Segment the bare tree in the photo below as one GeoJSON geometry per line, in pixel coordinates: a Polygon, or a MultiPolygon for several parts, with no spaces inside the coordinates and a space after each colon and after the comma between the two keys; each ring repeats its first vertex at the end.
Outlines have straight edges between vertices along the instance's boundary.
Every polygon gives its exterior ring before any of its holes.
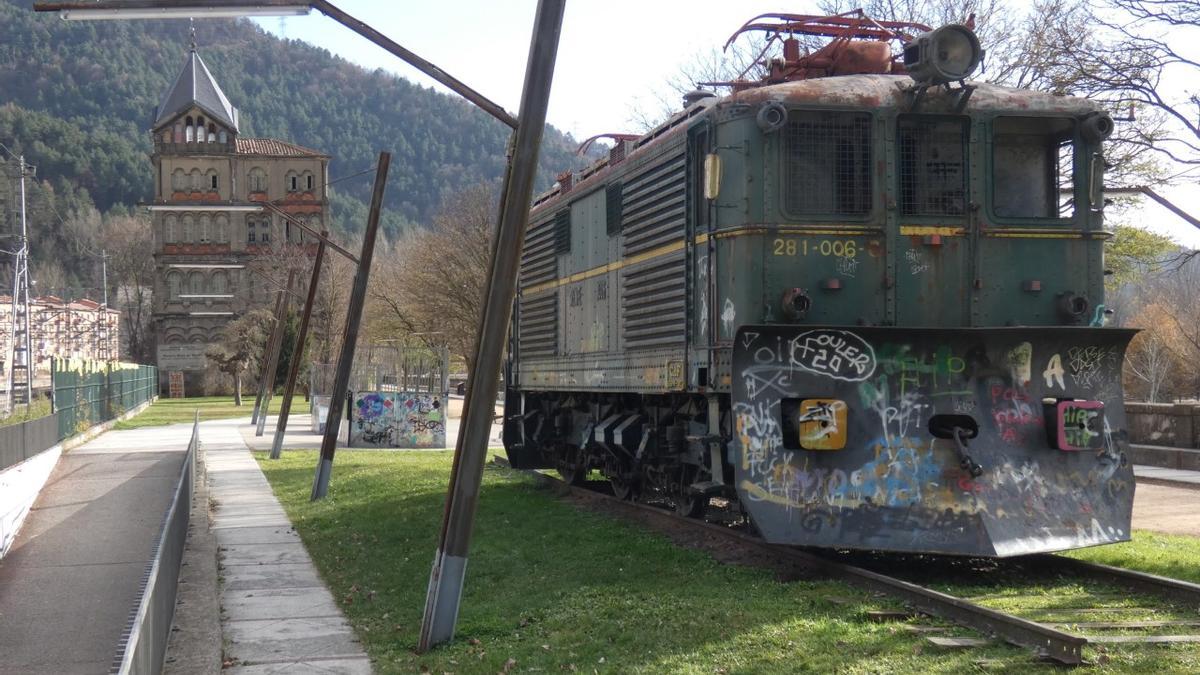
{"type": "MultiPolygon", "coordinates": [[[[353,263],[339,255],[326,256],[325,265],[314,301],[314,306],[310,326],[310,335],[308,353],[312,363],[332,364],[340,345],[342,332],[344,328],[347,302],[356,269],[353,263]]],[[[383,270],[378,270],[376,276],[383,274],[383,270]]]]}
{"type": "Polygon", "coordinates": [[[492,230],[497,211],[497,192],[492,184],[479,184],[447,197],[429,230],[412,234],[398,242],[383,258],[380,272],[373,276],[371,289],[373,332],[413,336],[431,349],[445,344],[453,354],[465,360],[469,369],[474,356],[475,340],[490,258],[492,230]]]}
{"type": "Polygon", "coordinates": [[[121,312],[121,325],[126,338],[129,359],[147,364],[153,358],[150,331],[151,300],[155,274],[153,258],[145,253],[152,249],[152,231],[149,219],[141,215],[108,217],[105,222],[105,249],[109,261],[107,275],[110,291],[110,305],[121,312]]]}
{"type": "Polygon", "coordinates": [[[239,407],[242,403],[242,375],[252,368],[257,367],[263,344],[274,321],[273,315],[266,309],[255,309],[226,324],[220,331],[219,339],[208,347],[206,355],[220,370],[232,376],[234,380],[234,401],[239,407]]]}

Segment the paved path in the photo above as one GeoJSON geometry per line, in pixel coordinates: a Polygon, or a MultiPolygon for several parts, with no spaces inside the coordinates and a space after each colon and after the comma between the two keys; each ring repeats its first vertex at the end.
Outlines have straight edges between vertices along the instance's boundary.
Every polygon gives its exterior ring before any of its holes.
{"type": "Polygon", "coordinates": [[[251,456],[239,429],[245,418],[203,423],[200,430],[212,503],[212,525],[220,552],[222,583],[220,592],[226,658],[235,664],[224,673],[243,674],[371,673],[370,662],[320,577],[258,465],[251,456]]]}
{"type": "Polygon", "coordinates": [[[1200,472],[1187,470],[1141,465],[1134,465],[1135,475],[1138,479],[1148,479],[1156,481],[1184,484],[1200,488],[1200,472]]]}
{"type": "Polygon", "coordinates": [[[1161,533],[1200,536],[1200,472],[1139,465],[1135,465],[1135,476],[1139,479],[1136,487],[1132,526],[1136,529],[1142,529],[1161,533]],[[1152,479],[1153,483],[1142,479],[1152,479]]]}
{"type": "Polygon", "coordinates": [[[110,431],[63,455],[31,512],[12,550],[0,563],[0,673],[28,675],[41,674],[107,673],[117,652],[121,635],[139,598],[145,572],[175,490],[191,431],[190,424],[125,431],[110,431]]]}

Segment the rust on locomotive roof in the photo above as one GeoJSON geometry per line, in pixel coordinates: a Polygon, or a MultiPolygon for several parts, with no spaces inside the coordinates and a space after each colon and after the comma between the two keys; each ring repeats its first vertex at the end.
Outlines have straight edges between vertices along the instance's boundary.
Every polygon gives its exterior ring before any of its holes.
{"type": "MultiPolygon", "coordinates": [[[[825,106],[837,106],[905,109],[911,105],[911,92],[915,84],[908,76],[898,75],[865,74],[840,76],[794,81],[748,89],[719,100],[718,105],[731,103],[752,104],[774,101],[795,105],[811,104],[825,106]]],[[[1084,98],[1039,91],[1006,87],[983,82],[968,82],[974,89],[964,112],[1006,111],[1023,110],[1038,112],[1079,115],[1101,109],[1096,103],[1084,98]]],[[[958,89],[939,88],[929,88],[925,96],[923,109],[943,98],[950,100],[956,97],[958,89]]]]}

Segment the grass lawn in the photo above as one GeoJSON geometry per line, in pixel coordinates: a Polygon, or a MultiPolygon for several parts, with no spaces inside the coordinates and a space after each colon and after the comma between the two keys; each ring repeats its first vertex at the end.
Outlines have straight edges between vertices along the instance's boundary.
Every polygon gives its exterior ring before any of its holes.
{"type": "MultiPolygon", "coordinates": [[[[160,398],[135,417],[118,422],[114,428],[118,430],[167,425],[177,423],[193,421],[195,411],[199,408],[201,421],[242,417],[248,417],[253,413],[254,395],[243,396],[243,403],[240,407],[234,405],[233,396],[221,397],[160,398]]],[[[282,396],[276,395],[271,399],[270,412],[277,412],[282,396]]],[[[293,410],[297,410],[297,401],[293,400],[293,410]]],[[[303,398],[296,399],[302,403],[303,398]]]]}
{"type": "MultiPolygon", "coordinates": [[[[676,547],[664,537],[569,505],[518,473],[490,467],[485,476],[456,641],[425,655],[414,654],[432,559],[437,540],[451,460],[450,452],[339,451],[328,500],[309,503],[315,451],[288,452],[282,461],[259,461],[324,577],[372,657],[377,673],[609,672],[614,673],[957,673],[978,670],[984,660],[989,671],[1056,670],[1033,661],[1026,650],[1000,645],[966,651],[942,652],[898,624],[868,622],[865,611],[899,607],[890,601],[829,580],[778,582],[770,571],[717,563],[707,553],[676,547]]],[[[1095,670],[1102,672],[1194,672],[1200,668],[1198,645],[1139,646],[1111,645],[1095,670]]],[[[1165,573],[1188,561],[1200,561],[1200,545],[1196,540],[1139,536],[1135,543],[1079,555],[1165,573]]]]}

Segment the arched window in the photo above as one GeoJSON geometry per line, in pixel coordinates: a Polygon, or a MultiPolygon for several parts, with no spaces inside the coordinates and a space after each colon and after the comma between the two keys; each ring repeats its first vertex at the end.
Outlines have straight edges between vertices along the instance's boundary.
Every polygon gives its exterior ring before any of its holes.
{"type": "Polygon", "coordinates": [[[208,126],[207,142],[212,143],[216,141],[216,126],[210,123],[208,126]]]}
{"type": "Polygon", "coordinates": [[[192,243],[194,234],[194,218],[190,215],[186,215],[181,218],[182,226],[181,241],[184,243],[192,243]]]}
{"type": "Polygon", "coordinates": [[[186,128],[186,142],[190,143],[195,140],[195,129],[193,120],[190,116],[185,119],[186,128]]]}
{"type": "Polygon", "coordinates": [[[177,168],[172,172],[171,187],[172,191],[175,192],[187,191],[188,187],[188,181],[186,172],[181,168],[177,168]]]}
{"type": "Polygon", "coordinates": [[[229,242],[228,234],[229,220],[227,216],[223,214],[218,214],[215,219],[215,242],[224,244],[229,242]]]}
{"type": "Polygon", "coordinates": [[[189,274],[188,281],[189,281],[188,288],[190,294],[195,295],[204,295],[204,277],[202,273],[198,271],[194,271],[189,274]]]}
{"type": "Polygon", "coordinates": [[[228,293],[228,289],[227,276],[225,272],[221,270],[217,270],[212,273],[211,282],[211,292],[215,295],[224,295],[228,293]]]}
{"type": "Polygon", "coordinates": [[[247,243],[252,244],[256,243],[257,231],[257,222],[255,218],[248,217],[246,221],[246,233],[247,231],[246,239],[247,243]]]}
{"type": "Polygon", "coordinates": [[[178,218],[174,215],[169,215],[165,218],[164,225],[164,242],[173,244],[177,242],[179,237],[178,224],[178,218]]]}
{"type": "Polygon", "coordinates": [[[269,243],[270,239],[271,227],[272,222],[270,218],[265,218],[260,221],[259,234],[259,239],[260,243],[269,243]]]}
{"type": "Polygon", "coordinates": [[[289,171],[286,175],[286,184],[288,192],[297,192],[299,189],[299,176],[293,171],[289,171]]]}
{"type": "Polygon", "coordinates": [[[305,190],[311,192],[314,188],[315,181],[312,172],[306,171],[303,175],[303,181],[305,186],[305,190]]]}
{"type": "Polygon", "coordinates": [[[182,121],[177,121],[174,126],[174,130],[173,141],[176,143],[183,143],[185,138],[184,133],[184,126],[182,121]]]}
{"type": "Polygon", "coordinates": [[[218,133],[218,142],[221,144],[227,144],[228,139],[227,134],[225,130],[220,130],[218,133]]]}
{"type": "Polygon", "coordinates": [[[205,119],[202,117],[198,117],[196,121],[196,143],[204,143],[206,139],[205,119]]]}
{"type": "Polygon", "coordinates": [[[181,292],[181,286],[182,274],[176,271],[172,271],[167,275],[168,297],[171,300],[178,300],[181,292]]]}
{"type": "Polygon", "coordinates": [[[248,188],[249,192],[267,192],[267,174],[261,167],[253,167],[249,173],[248,188]]]}
{"type": "Polygon", "coordinates": [[[206,214],[199,216],[199,222],[198,241],[201,243],[209,243],[211,239],[211,217],[206,214]]]}
{"type": "Polygon", "coordinates": [[[194,192],[203,191],[204,187],[203,182],[203,175],[199,168],[194,168],[190,174],[190,190],[194,192]]]}
{"type": "Polygon", "coordinates": [[[217,191],[218,187],[218,176],[215,170],[210,169],[206,175],[206,188],[211,192],[217,191]]]}

